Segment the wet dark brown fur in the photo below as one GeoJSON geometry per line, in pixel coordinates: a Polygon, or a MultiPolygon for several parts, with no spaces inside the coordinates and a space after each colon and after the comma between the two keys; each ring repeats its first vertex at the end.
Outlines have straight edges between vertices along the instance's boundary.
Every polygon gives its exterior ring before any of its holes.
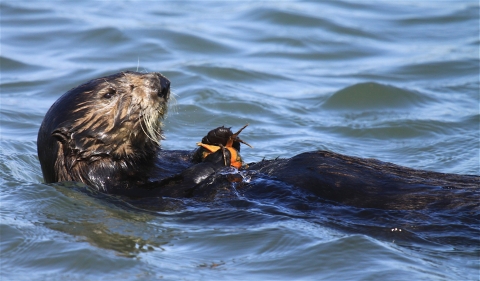
{"type": "Polygon", "coordinates": [[[159,142],[161,138],[161,119],[165,116],[170,90],[170,81],[159,73],[144,74],[132,72],[123,72],[94,80],[72,89],[63,95],[48,111],[40,128],[37,145],[39,157],[45,182],[75,181],[84,183],[106,193],[122,194],[131,198],[196,198],[200,200],[214,200],[232,188],[233,183],[252,196],[282,197],[286,190],[300,190],[317,198],[359,207],[390,209],[420,209],[436,205],[452,208],[464,205],[476,206],[479,199],[478,186],[480,177],[446,174],[415,170],[371,159],[363,159],[322,151],[304,153],[289,159],[270,160],[252,164],[244,172],[252,181],[237,185],[238,180],[228,173],[217,173],[225,169],[223,155],[216,153],[210,155],[208,161],[201,162],[192,158],[192,151],[165,151],[160,149],[159,142]]]}

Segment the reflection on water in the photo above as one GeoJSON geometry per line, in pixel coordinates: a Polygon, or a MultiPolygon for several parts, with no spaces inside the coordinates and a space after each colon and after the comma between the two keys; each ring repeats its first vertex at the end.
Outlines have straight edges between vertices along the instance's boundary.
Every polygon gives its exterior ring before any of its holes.
{"type": "Polygon", "coordinates": [[[479,208],[434,213],[423,211],[383,211],[334,205],[327,202],[305,204],[297,202],[248,201],[238,192],[238,198],[223,198],[211,203],[158,199],[158,209],[144,210],[142,205],[99,194],[76,184],[44,185],[36,153],[36,134],[43,117],[51,104],[64,92],[91,79],[125,70],[160,71],[171,80],[175,97],[164,125],[167,139],[162,144],[165,149],[191,149],[210,129],[223,125],[235,128],[250,124],[242,133],[243,138],[253,145],[255,149],[242,149],[242,156],[249,163],[265,158],[289,157],[305,151],[324,149],[355,156],[375,158],[411,167],[450,173],[479,174],[479,42],[479,5],[475,2],[393,2],[359,3],[340,1],[324,3],[284,2],[235,3],[193,2],[81,2],[75,3],[2,1],[0,5],[1,12],[0,175],[2,277],[7,280],[54,279],[177,279],[181,277],[194,280],[286,279],[476,280],[479,272],[478,252],[479,208]]]}

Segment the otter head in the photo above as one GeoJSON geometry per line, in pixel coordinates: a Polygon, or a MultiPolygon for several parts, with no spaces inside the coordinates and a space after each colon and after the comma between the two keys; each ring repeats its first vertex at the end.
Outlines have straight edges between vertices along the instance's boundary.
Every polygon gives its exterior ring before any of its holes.
{"type": "Polygon", "coordinates": [[[123,72],[109,76],[92,80],[69,91],[59,98],[48,111],[40,128],[37,142],[38,152],[44,178],[46,182],[73,181],[79,181],[104,190],[108,189],[108,182],[118,182],[121,177],[134,176],[138,170],[147,168],[152,162],[162,137],[161,132],[161,121],[166,114],[167,104],[170,93],[170,81],[159,73],[151,73],[145,74],[133,72],[123,72]]]}

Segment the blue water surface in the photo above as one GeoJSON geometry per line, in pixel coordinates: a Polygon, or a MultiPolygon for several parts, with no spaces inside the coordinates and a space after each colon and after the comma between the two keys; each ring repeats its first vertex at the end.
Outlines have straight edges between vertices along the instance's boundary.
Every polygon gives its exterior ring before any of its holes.
{"type": "Polygon", "coordinates": [[[242,156],[249,162],[280,157],[291,157],[302,152],[322,149],[349,155],[377,159],[414,168],[447,173],[480,174],[479,49],[479,1],[267,1],[263,2],[239,1],[5,1],[0,1],[0,180],[1,244],[0,275],[2,280],[399,280],[480,280],[480,209],[443,216],[422,211],[390,213],[328,205],[321,214],[296,213],[268,203],[236,206],[196,205],[170,212],[145,211],[80,192],[75,184],[44,184],[37,156],[36,137],[43,116],[58,97],[71,88],[95,78],[127,70],[162,73],[171,80],[174,95],[164,127],[163,149],[192,149],[210,129],[223,125],[237,129],[249,123],[241,137],[256,148],[242,148],[242,156]]]}

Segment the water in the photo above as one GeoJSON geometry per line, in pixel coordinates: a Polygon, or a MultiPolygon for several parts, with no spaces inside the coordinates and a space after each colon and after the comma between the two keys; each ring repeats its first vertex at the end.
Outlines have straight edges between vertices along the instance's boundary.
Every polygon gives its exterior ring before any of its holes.
{"type": "Polygon", "coordinates": [[[221,125],[232,126],[234,130],[248,123],[242,138],[256,147],[242,149],[242,156],[248,161],[292,156],[305,151],[324,149],[354,156],[370,157],[411,167],[449,173],[479,174],[479,2],[390,1],[356,2],[340,1],[319,3],[311,2],[171,2],[135,1],[113,2],[1,1],[1,19],[1,128],[1,198],[1,280],[149,280],[153,279],[188,280],[479,280],[480,211],[433,214],[426,211],[390,212],[329,205],[316,213],[289,211],[273,204],[239,201],[230,206],[192,203],[187,208],[169,212],[145,211],[95,195],[78,192],[81,187],[65,184],[43,185],[36,149],[36,135],[43,116],[54,101],[70,88],[94,78],[126,70],[159,71],[171,79],[175,98],[164,126],[167,139],[162,144],[164,149],[192,149],[208,130],[221,125]]]}

